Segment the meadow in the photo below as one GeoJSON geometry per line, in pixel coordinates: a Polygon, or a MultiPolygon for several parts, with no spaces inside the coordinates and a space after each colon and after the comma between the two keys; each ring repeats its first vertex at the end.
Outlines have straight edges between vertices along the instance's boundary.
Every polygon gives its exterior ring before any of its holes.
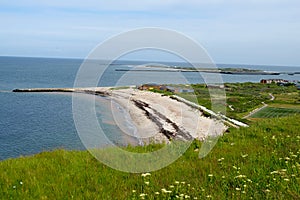
{"type": "MultiPolygon", "coordinates": [[[[256,109],[261,107],[265,104],[269,104],[273,107],[285,107],[289,106],[300,110],[300,92],[294,85],[286,86],[279,86],[276,84],[269,84],[253,83],[247,82],[249,83],[225,83],[224,88],[226,95],[226,108],[225,113],[222,111],[226,116],[237,119],[242,121],[249,122],[242,118],[248,114],[248,113],[256,109]],[[275,99],[271,99],[273,95],[275,99]]],[[[192,86],[195,92],[193,93],[182,93],[178,95],[186,99],[194,102],[204,106],[211,109],[211,98],[208,89],[205,84],[195,84],[190,86],[192,86]]]]}
{"type": "Polygon", "coordinates": [[[300,114],[300,109],[290,108],[285,108],[271,107],[267,107],[250,116],[252,118],[275,118],[288,116],[296,114],[300,114]]]}
{"type": "MultiPolygon", "coordinates": [[[[194,141],[188,150],[177,161],[165,168],[154,172],[139,174],[133,174],[117,171],[106,166],[94,158],[86,151],[76,151],[56,150],[52,152],[44,152],[36,155],[7,160],[0,162],[0,199],[7,199],[300,199],[300,138],[299,127],[300,115],[290,117],[275,119],[263,119],[258,122],[253,122],[249,128],[242,128],[238,129],[230,128],[228,133],[221,137],[213,150],[204,159],[199,159],[197,155],[202,142],[194,141]]],[[[152,145],[143,147],[126,147],[125,150],[139,152],[157,150],[163,145],[152,145]]]]}

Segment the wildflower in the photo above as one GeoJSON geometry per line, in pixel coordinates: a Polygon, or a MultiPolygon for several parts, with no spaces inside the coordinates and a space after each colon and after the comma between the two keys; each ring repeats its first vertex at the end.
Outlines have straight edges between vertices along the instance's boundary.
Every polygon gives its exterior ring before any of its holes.
{"type": "Polygon", "coordinates": [[[205,196],[208,198],[212,198],[212,196],[210,195],[205,196]]]}
{"type": "Polygon", "coordinates": [[[244,154],[246,155],[241,155],[243,159],[244,158],[248,157],[248,154],[244,154]]]}
{"type": "Polygon", "coordinates": [[[171,193],[173,191],[169,191],[164,188],[162,190],[163,193],[171,193]]]}
{"type": "Polygon", "coordinates": [[[168,187],[173,188],[174,188],[174,185],[171,185],[168,187]]]}
{"type": "Polygon", "coordinates": [[[16,186],[14,184],[13,188],[16,189],[16,186]]]}
{"type": "Polygon", "coordinates": [[[239,175],[234,178],[246,178],[246,175],[239,175]]]}
{"type": "Polygon", "coordinates": [[[192,185],[188,184],[186,185],[189,187],[192,185]]]}
{"type": "Polygon", "coordinates": [[[241,192],[244,194],[247,192],[243,191],[241,192]]]}
{"type": "Polygon", "coordinates": [[[156,196],[157,195],[161,194],[159,192],[155,192],[156,196]]]}
{"type": "Polygon", "coordinates": [[[145,177],[152,175],[149,173],[144,173],[140,176],[145,177]]]}
{"type": "Polygon", "coordinates": [[[185,199],[187,199],[191,197],[187,195],[186,196],[185,194],[185,199]]]}
{"type": "Polygon", "coordinates": [[[181,182],[181,184],[185,184],[185,182],[181,182]]]}
{"type": "Polygon", "coordinates": [[[274,135],[272,137],[273,140],[276,139],[274,135]]]}
{"type": "Polygon", "coordinates": [[[133,193],[136,193],[136,190],[132,190],[133,193]]]}
{"type": "Polygon", "coordinates": [[[223,156],[222,158],[218,159],[218,162],[220,162],[224,160],[223,156]]]}
{"type": "Polygon", "coordinates": [[[242,189],[240,188],[234,188],[238,191],[240,191],[242,189]]]}
{"type": "Polygon", "coordinates": [[[213,177],[213,174],[210,174],[207,176],[212,177],[213,177]]]}
{"type": "Polygon", "coordinates": [[[274,171],[269,174],[277,174],[278,172],[279,171],[274,171]]]}
{"type": "Polygon", "coordinates": [[[23,183],[24,182],[20,181],[20,185],[23,185],[23,183]]]}
{"type": "Polygon", "coordinates": [[[138,196],[142,197],[146,197],[144,196],[148,195],[143,193],[138,196]]]}
{"type": "Polygon", "coordinates": [[[270,191],[271,190],[267,189],[264,191],[269,193],[270,191]]]}
{"type": "Polygon", "coordinates": [[[229,144],[232,146],[233,146],[236,144],[234,143],[229,144]]]}
{"type": "Polygon", "coordinates": [[[247,186],[248,185],[244,185],[242,186],[246,188],[247,186]]]}
{"type": "Polygon", "coordinates": [[[149,181],[147,181],[143,182],[147,185],[149,185],[149,181]]]}
{"type": "Polygon", "coordinates": [[[286,182],[290,181],[290,180],[286,178],[286,179],[283,180],[286,181],[288,181],[286,182]]]}
{"type": "Polygon", "coordinates": [[[195,197],[192,199],[196,199],[195,200],[199,198],[195,197]]]}
{"type": "Polygon", "coordinates": [[[175,184],[179,184],[179,181],[175,181],[175,184]]]}
{"type": "Polygon", "coordinates": [[[226,176],[222,176],[223,180],[225,177],[226,176]]]}

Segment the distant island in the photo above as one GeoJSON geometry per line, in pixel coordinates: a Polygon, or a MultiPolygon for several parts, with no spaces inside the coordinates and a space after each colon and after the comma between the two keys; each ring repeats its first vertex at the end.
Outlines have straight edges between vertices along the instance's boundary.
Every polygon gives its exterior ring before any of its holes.
{"type": "Polygon", "coordinates": [[[300,74],[300,72],[275,72],[259,70],[254,69],[238,68],[189,68],[177,66],[154,65],[142,65],[144,66],[140,66],[132,68],[126,68],[128,69],[120,68],[114,70],[117,71],[133,71],[148,72],[146,71],[153,72],[153,71],[160,72],[195,72],[214,73],[240,75],[271,75],[290,74],[288,75],[300,74]]]}

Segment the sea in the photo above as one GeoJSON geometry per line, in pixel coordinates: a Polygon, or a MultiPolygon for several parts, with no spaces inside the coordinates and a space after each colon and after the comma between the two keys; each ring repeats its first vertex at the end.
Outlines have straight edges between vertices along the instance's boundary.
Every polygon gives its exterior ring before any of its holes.
{"type": "MultiPolygon", "coordinates": [[[[83,63],[83,59],[32,58],[28,57],[8,57],[2,56],[0,59],[0,160],[2,160],[31,155],[45,151],[49,151],[57,149],[78,150],[84,150],[85,148],[81,141],[74,124],[72,109],[72,95],[65,93],[16,93],[12,92],[13,89],[22,88],[72,88],[78,72],[83,63]]],[[[153,63],[153,61],[116,61],[108,65],[106,61],[100,62],[99,60],[98,66],[103,72],[96,86],[111,86],[136,85],[148,83],[188,84],[204,83],[204,79],[196,72],[189,72],[185,73],[177,72],[129,72],[125,70],[147,63],[153,63]]],[[[99,102],[96,104],[97,116],[101,125],[109,135],[110,139],[120,145],[127,145],[128,141],[121,137],[122,131],[107,114],[110,108],[107,104],[105,98],[99,96],[99,102]]],[[[282,79],[294,81],[300,81],[300,74],[290,75],[287,73],[279,75],[237,75],[225,74],[221,75],[223,82],[228,82],[232,83],[241,82],[258,82],[262,79],[282,79]]],[[[300,72],[300,67],[256,65],[219,64],[218,67],[223,68],[240,68],[255,69],[278,72],[300,72]]],[[[185,63],[180,63],[164,62],[163,65],[180,66],[185,66],[185,63]]],[[[131,126],[130,121],[127,126],[131,126]]]]}

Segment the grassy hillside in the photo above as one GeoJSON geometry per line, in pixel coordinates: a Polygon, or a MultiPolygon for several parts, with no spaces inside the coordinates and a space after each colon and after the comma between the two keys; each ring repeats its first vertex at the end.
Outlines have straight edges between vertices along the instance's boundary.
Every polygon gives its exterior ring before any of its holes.
{"type": "MultiPolygon", "coordinates": [[[[158,171],[147,174],[130,174],[116,171],[107,167],[96,160],[87,151],[71,151],[59,150],[43,153],[29,157],[8,160],[0,162],[0,198],[5,199],[137,199],[173,199],[177,197],[188,198],[236,199],[300,199],[300,136],[299,127],[300,115],[281,119],[264,119],[252,124],[250,128],[233,129],[218,141],[217,145],[209,155],[203,159],[198,159],[198,148],[202,145],[198,142],[194,142],[189,149],[181,158],[171,165],[158,171]]],[[[144,147],[129,148],[130,150],[140,152],[141,148],[154,149],[160,147],[155,145],[144,147]]]]}

